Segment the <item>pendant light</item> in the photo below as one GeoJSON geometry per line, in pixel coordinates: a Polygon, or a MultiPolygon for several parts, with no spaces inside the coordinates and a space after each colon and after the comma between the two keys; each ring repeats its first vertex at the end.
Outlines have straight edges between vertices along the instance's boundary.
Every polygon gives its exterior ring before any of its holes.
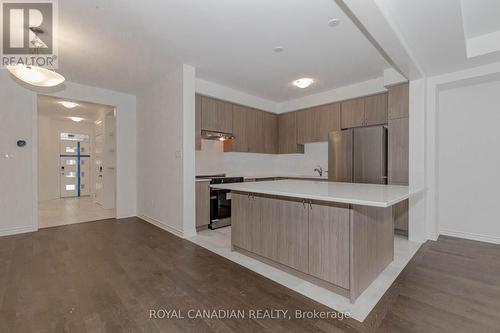
{"type": "Polygon", "coordinates": [[[21,64],[18,65],[6,66],[7,70],[14,76],[20,80],[31,85],[39,87],[51,87],[56,86],[60,84],[65,81],[64,77],[54,71],[44,68],[36,66],[28,66],[21,64]]]}
{"type": "MultiPolygon", "coordinates": [[[[28,84],[38,87],[53,87],[58,85],[64,82],[65,78],[61,74],[57,73],[53,70],[37,66],[28,65],[22,64],[17,64],[13,65],[7,65],[6,67],[9,72],[15,77],[20,80],[28,84]]],[[[31,42],[36,51],[35,54],[38,54],[38,49],[44,45],[40,41],[36,40],[31,42]]],[[[29,29],[35,34],[44,34],[43,30],[36,28],[30,27],[29,29]]]]}

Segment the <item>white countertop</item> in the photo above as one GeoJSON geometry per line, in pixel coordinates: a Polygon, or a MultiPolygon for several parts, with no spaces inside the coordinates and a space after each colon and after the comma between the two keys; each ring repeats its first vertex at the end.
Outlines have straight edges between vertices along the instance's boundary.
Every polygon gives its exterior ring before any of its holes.
{"type": "Polygon", "coordinates": [[[379,207],[389,207],[402,201],[409,198],[409,190],[408,186],[344,183],[321,181],[293,180],[280,180],[276,181],[250,182],[241,183],[215,184],[210,186],[214,188],[258,194],[264,194],[314,200],[352,204],[379,207]]]}

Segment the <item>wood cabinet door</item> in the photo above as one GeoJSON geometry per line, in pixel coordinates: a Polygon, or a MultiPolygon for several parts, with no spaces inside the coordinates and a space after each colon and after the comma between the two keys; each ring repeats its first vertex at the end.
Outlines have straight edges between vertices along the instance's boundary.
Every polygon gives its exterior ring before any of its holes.
{"type": "Polygon", "coordinates": [[[388,127],[388,179],[390,183],[408,184],[409,180],[409,118],[399,118],[395,119],[390,119],[388,127]]]}
{"type": "Polygon", "coordinates": [[[243,106],[237,105],[233,105],[233,135],[236,137],[232,140],[231,151],[238,152],[249,152],[248,135],[248,131],[247,116],[248,108],[243,106]]]}
{"type": "Polygon", "coordinates": [[[341,125],[342,129],[357,127],[364,126],[365,120],[365,103],[364,98],[358,98],[341,103],[341,125]]]}
{"type": "Polygon", "coordinates": [[[245,250],[257,253],[261,249],[260,230],[261,226],[260,213],[260,200],[258,197],[254,197],[242,194],[232,193],[231,204],[232,202],[231,221],[232,226],[231,231],[231,239],[232,245],[239,247],[245,250]]]}
{"type": "Polygon", "coordinates": [[[206,181],[207,182],[196,182],[195,192],[196,202],[196,227],[200,227],[207,226],[210,222],[210,182],[206,181]]]}
{"type": "Polygon", "coordinates": [[[271,154],[278,154],[278,116],[264,111],[263,116],[263,131],[264,149],[264,153],[271,154]]]}
{"type": "Polygon", "coordinates": [[[308,262],[309,258],[308,253],[308,244],[309,240],[308,235],[308,206],[299,201],[287,200],[278,200],[276,205],[279,205],[279,230],[277,242],[278,246],[277,252],[278,258],[278,262],[285,265],[306,273],[308,272],[308,262]]]}
{"type": "Polygon", "coordinates": [[[405,83],[400,85],[394,86],[388,88],[388,118],[393,119],[409,117],[409,84],[405,83]]]}
{"type": "Polygon", "coordinates": [[[233,121],[232,118],[233,114],[232,110],[233,108],[232,104],[224,101],[212,98],[205,96],[201,96],[201,103],[202,107],[201,112],[202,116],[201,124],[202,130],[214,131],[219,132],[228,133],[232,133],[232,125],[233,121]]]}
{"type": "Polygon", "coordinates": [[[263,115],[264,112],[251,108],[247,108],[246,113],[247,131],[248,151],[254,153],[264,153],[264,144],[263,115]]]}
{"type": "Polygon", "coordinates": [[[202,137],[201,136],[201,121],[202,116],[201,113],[202,105],[201,99],[202,99],[201,95],[196,94],[195,103],[195,148],[196,150],[200,150],[202,149],[201,144],[202,137]]]}
{"type": "Polygon", "coordinates": [[[319,205],[313,204],[309,212],[309,274],[321,279],[332,283],[348,290],[350,277],[349,272],[350,265],[349,244],[350,244],[349,237],[349,209],[348,205],[334,203],[326,205],[323,204],[319,205]]]}
{"type": "Polygon", "coordinates": [[[297,143],[302,144],[311,142],[315,142],[317,134],[319,123],[319,115],[316,111],[315,113],[313,108],[297,111],[296,112],[296,117],[297,139],[297,143]]]}
{"type": "Polygon", "coordinates": [[[302,153],[304,152],[303,145],[299,145],[297,142],[297,133],[296,112],[289,112],[291,113],[281,114],[278,117],[278,138],[279,146],[278,148],[279,154],[302,153]]]}
{"type": "Polygon", "coordinates": [[[257,254],[275,261],[278,261],[278,241],[277,241],[280,230],[280,223],[282,211],[282,206],[277,198],[270,197],[261,198],[260,208],[261,206],[261,232],[260,236],[261,240],[261,246],[257,254]]]}
{"type": "Polygon", "coordinates": [[[324,142],[328,141],[329,133],[333,131],[337,131],[341,130],[341,103],[334,103],[328,105],[320,106],[313,109],[319,114],[319,123],[317,126],[316,142],[324,142]]]}
{"type": "Polygon", "coordinates": [[[387,93],[386,93],[369,96],[365,98],[365,125],[367,126],[383,124],[387,124],[388,120],[388,100],[387,93]]]}

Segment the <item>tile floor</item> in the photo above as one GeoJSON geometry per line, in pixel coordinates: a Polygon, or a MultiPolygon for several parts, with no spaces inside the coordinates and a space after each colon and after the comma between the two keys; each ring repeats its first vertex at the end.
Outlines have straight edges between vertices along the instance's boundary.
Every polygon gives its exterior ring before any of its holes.
{"type": "Polygon", "coordinates": [[[421,243],[410,242],[405,237],[396,236],[395,241],[395,256],[394,260],[357,300],[355,304],[351,304],[348,298],[336,294],[328,290],[312,284],[311,283],[251,258],[236,252],[232,252],[230,248],[230,238],[231,227],[214,230],[205,230],[200,232],[195,236],[188,240],[262,275],[316,301],[338,311],[349,312],[353,318],[361,322],[365,319],[420,247],[421,243]]]}
{"type": "Polygon", "coordinates": [[[39,228],[46,228],[58,226],[106,219],[113,218],[116,216],[114,209],[105,209],[101,206],[93,202],[92,197],[82,197],[78,198],[63,198],[40,202],[38,208],[38,220],[39,228]]]}

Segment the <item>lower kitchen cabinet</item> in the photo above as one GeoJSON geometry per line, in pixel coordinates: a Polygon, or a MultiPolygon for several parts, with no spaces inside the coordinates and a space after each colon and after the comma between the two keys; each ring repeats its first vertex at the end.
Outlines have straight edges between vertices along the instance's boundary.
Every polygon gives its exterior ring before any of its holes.
{"type": "Polygon", "coordinates": [[[206,181],[201,182],[196,182],[195,190],[196,204],[196,229],[202,229],[206,227],[210,224],[210,182],[206,181]]]}
{"type": "Polygon", "coordinates": [[[261,217],[260,198],[249,195],[245,195],[233,193],[232,195],[231,238],[233,246],[237,246],[245,250],[256,253],[260,253],[261,243],[260,237],[261,233],[261,217]]]}
{"type": "Polygon", "coordinates": [[[349,205],[333,203],[326,205],[312,205],[309,214],[309,228],[308,232],[309,238],[309,274],[339,286],[347,290],[349,286],[349,205]]]}
{"type": "Polygon", "coordinates": [[[308,234],[308,207],[302,201],[286,200],[273,200],[274,203],[280,211],[278,219],[279,223],[277,238],[278,247],[277,251],[278,255],[278,262],[282,264],[307,274],[308,270],[308,247],[309,243],[308,234]]]}
{"type": "Polygon", "coordinates": [[[352,302],[359,296],[393,259],[394,239],[392,207],[385,208],[362,206],[325,202],[316,202],[308,200],[267,195],[257,195],[232,192],[232,245],[235,250],[245,250],[247,255],[254,255],[258,259],[350,298],[352,302]]]}

